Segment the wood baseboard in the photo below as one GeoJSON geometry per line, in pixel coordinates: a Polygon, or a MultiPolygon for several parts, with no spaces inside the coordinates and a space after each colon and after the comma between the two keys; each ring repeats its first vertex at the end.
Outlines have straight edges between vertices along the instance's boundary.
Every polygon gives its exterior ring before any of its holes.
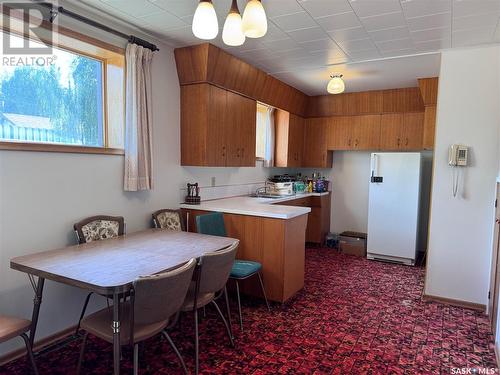
{"type": "Polygon", "coordinates": [[[498,342],[495,342],[494,348],[496,360],[497,366],[497,368],[500,368],[500,360],[499,362],[500,356],[500,349],[498,345],[498,342]]]}
{"type": "MultiPolygon", "coordinates": [[[[34,343],[34,352],[37,352],[69,336],[75,332],[76,324],[70,327],[46,337],[39,340],[34,343]]],[[[26,355],[26,349],[23,344],[23,347],[12,351],[1,356],[0,357],[0,366],[17,359],[26,355]]],[[[24,343],[21,338],[18,339],[24,343]]]]}
{"type": "Polygon", "coordinates": [[[459,300],[442,297],[430,295],[423,293],[422,297],[424,301],[433,301],[455,306],[471,309],[485,313],[486,311],[486,305],[474,303],[466,301],[459,300]]]}

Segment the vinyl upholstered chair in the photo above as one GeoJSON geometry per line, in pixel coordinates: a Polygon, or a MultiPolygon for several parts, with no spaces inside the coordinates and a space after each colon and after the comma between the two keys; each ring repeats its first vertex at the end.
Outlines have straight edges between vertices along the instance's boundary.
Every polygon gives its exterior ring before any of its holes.
{"type": "MultiPolygon", "coordinates": [[[[239,281],[252,277],[257,276],[267,308],[270,312],[270,307],[267,298],[261,274],[262,265],[259,262],[243,260],[236,260],[232,268],[230,279],[234,280],[236,285],[238,307],[239,321],[241,330],[243,330],[243,324],[241,304],[239,284],[239,281]]],[[[197,216],[196,219],[197,231],[199,233],[217,236],[226,236],[226,231],[224,221],[223,214],[219,212],[206,214],[197,216]]]]}
{"type": "Polygon", "coordinates": [[[15,317],[3,315],[0,315],[0,343],[2,343],[12,339],[16,337],[21,337],[24,341],[26,348],[28,357],[30,361],[33,372],[38,375],[38,371],[30,343],[29,339],[26,333],[30,330],[31,325],[31,321],[26,319],[22,319],[15,317]]]}
{"type": "Polygon", "coordinates": [[[226,286],[234,261],[239,242],[237,242],[225,249],[203,255],[200,259],[197,268],[194,282],[192,282],[182,308],[182,312],[193,312],[194,316],[195,330],[195,373],[198,374],[199,368],[199,343],[198,320],[198,310],[212,303],[224,323],[231,344],[234,348],[233,336],[231,327],[230,316],[229,303],[226,286]],[[229,322],[225,318],[216,301],[224,295],[229,322]]]}
{"type": "Polygon", "coordinates": [[[171,230],[176,231],[185,231],[185,225],[180,210],[166,209],[162,209],[157,211],[152,214],[153,223],[155,228],[159,228],[171,230]]]}
{"type": "MultiPolygon", "coordinates": [[[[86,218],[74,224],[74,228],[79,244],[112,238],[124,235],[125,231],[125,225],[124,218],[120,216],[98,215],[86,218]]],[[[90,298],[93,294],[91,291],[86,298],[79,319],[75,333],[78,333],[81,321],[85,314],[90,298]]]]}
{"type": "MultiPolygon", "coordinates": [[[[161,333],[167,340],[177,356],[185,373],[188,373],[184,360],[167,332],[177,321],[178,315],[191,283],[196,265],[196,260],[192,258],[189,262],[173,270],[136,279],[128,301],[121,306],[121,321],[120,340],[122,346],[129,345],[133,347],[133,374],[138,375],[139,351],[139,343],[161,333]]],[[[83,338],[77,370],[80,375],[85,352],[87,337],[89,333],[113,344],[113,335],[112,324],[113,316],[112,309],[105,308],[84,318],[82,322],[82,329],[86,331],[83,338]]]]}

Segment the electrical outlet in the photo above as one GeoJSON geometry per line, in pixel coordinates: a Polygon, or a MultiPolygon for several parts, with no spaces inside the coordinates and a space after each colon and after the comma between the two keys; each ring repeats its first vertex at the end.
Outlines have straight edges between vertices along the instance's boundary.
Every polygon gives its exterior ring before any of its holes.
{"type": "Polygon", "coordinates": [[[211,177],[211,186],[214,187],[215,187],[216,183],[216,177],[211,177]]]}

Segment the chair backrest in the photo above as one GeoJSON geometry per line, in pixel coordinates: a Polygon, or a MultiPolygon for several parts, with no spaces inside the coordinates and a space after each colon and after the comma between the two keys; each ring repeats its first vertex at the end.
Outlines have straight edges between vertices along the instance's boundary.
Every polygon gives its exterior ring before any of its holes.
{"type": "Polygon", "coordinates": [[[162,209],[153,213],[152,215],[154,226],[155,228],[159,228],[171,230],[176,231],[185,231],[185,227],[183,219],[180,210],[166,209],[162,209]]]}
{"type": "Polygon", "coordinates": [[[134,281],[134,320],[135,324],[149,324],[166,321],[180,309],[188,291],[196,264],[196,259],[192,259],[182,266],[170,271],[148,276],[140,277],[134,281]]]}
{"type": "Polygon", "coordinates": [[[214,252],[204,254],[201,258],[199,272],[199,282],[198,293],[215,293],[223,289],[226,284],[233,266],[239,242],[238,240],[234,244],[224,249],[214,252]]]}
{"type": "Polygon", "coordinates": [[[74,229],[77,235],[79,244],[116,237],[123,235],[125,231],[125,227],[124,218],[120,216],[98,215],[86,218],[74,224],[74,229]]]}
{"type": "Polygon", "coordinates": [[[197,232],[203,234],[218,236],[226,236],[226,231],[224,221],[223,213],[217,212],[206,214],[196,216],[196,220],[197,232]]]}

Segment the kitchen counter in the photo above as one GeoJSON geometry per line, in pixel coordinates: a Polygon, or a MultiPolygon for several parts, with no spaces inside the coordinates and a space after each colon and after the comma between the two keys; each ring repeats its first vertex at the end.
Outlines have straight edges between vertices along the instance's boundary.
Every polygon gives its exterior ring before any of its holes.
{"type": "Polygon", "coordinates": [[[282,219],[291,219],[311,212],[311,208],[307,207],[287,206],[284,202],[312,196],[322,196],[330,194],[329,191],[324,193],[310,193],[298,194],[290,196],[286,196],[281,198],[271,198],[243,196],[220,199],[204,201],[199,205],[180,204],[180,207],[184,209],[200,210],[205,211],[214,211],[226,213],[282,219]]]}

